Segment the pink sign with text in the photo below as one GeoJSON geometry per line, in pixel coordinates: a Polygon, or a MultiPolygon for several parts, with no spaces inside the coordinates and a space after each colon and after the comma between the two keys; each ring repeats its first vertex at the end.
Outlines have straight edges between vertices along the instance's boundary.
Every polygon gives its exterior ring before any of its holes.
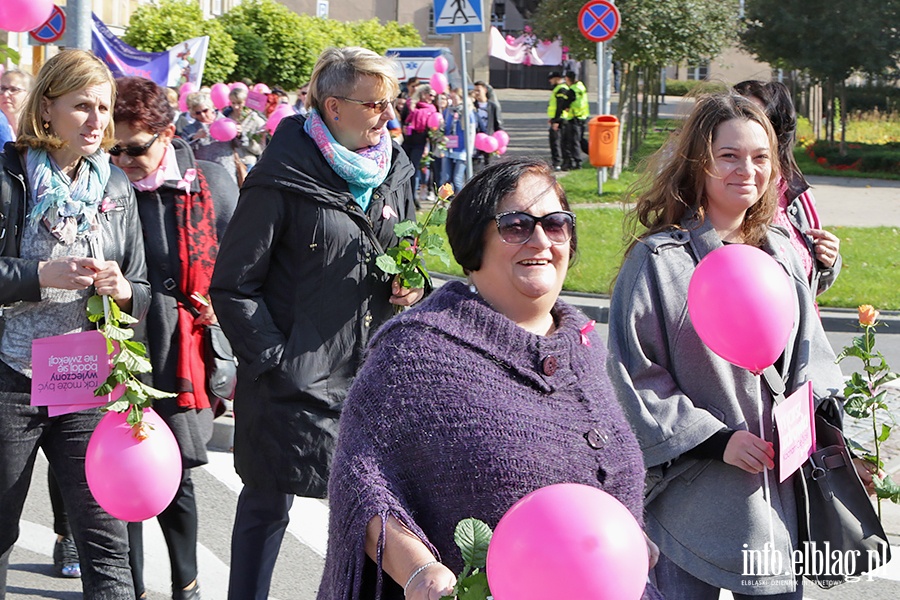
{"type": "Polygon", "coordinates": [[[47,406],[49,415],[54,416],[87,408],[105,405],[110,397],[97,397],[92,393],[111,373],[105,338],[97,330],[78,333],[35,339],[32,344],[32,379],[31,404],[35,406],[47,406]]]}
{"type": "Polygon", "coordinates": [[[803,464],[815,450],[815,438],[814,403],[811,382],[808,381],[775,407],[772,414],[777,426],[779,446],[779,482],[783,482],[803,464]]]}

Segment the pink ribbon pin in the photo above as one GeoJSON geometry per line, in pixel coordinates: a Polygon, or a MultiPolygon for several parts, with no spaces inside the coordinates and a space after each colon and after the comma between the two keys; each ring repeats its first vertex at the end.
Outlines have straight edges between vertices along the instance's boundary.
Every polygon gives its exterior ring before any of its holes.
{"type": "Polygon", "coordinates": [[[587,335],[590,332],[594,330],[595,326],[595,320],[591,320],[580,329],[581,336],[581,344],[590,347],[591,343],[587,335]]]}
{"type": "Polygon", "coordinates": [[[102,201],[100,207],[100,212],[105,213],[116,208],[117,207],[116,203],[109,198],[110,197],[105,197],[102,201]]]}
{"type": "Polygon", "coordinates": [[[391,205],[385,205],[382,212],[382,218],[386,220],[390,218],[400,218],[396,212],[391,205]]]}
{"type": "Polygon", "coordinates": [[[190,193],[191,183],[196,179],[197,175],[197,170],[192,168],[186,170],[183,177],[176,185],[177,188],[182,189],[186,193],[190,193]]]}

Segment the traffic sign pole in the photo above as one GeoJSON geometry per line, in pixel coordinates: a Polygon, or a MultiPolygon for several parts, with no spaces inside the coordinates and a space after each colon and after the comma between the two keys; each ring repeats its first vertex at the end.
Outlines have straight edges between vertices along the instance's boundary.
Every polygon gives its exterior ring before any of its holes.
{"type": "MultiPolygon", "coordinates": [[[[465,34],[461,32],[460,37],[461,63],[462,75],[462,97],[464,125],[463,129],[464,135],[464,146],[466,150],[466,181],[470,180],[473,176],[473,162],[472,158],[473,150],[471,142],[470,130],[471,126],[470,121],[468,86],[467,53],[465,34]]],[[[460,190],[454,190],[456,194],[460,190]]]]}

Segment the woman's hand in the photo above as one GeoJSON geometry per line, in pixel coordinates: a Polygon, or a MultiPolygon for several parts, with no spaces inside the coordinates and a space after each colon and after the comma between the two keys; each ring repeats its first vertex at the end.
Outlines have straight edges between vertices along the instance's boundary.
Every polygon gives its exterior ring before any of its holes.
{"type": "Polygon", "coordinates": [[[409,583],[405,593],[406,600],[440,600],[441,597],[452,594],[456,581],[456,577],[447,567],[440,563],[436,563],[427,567],[415,576],[409,583]]]}
{"type": "Polygon", "coordinates": [[[806,232],[813,239],[815,246],[815,252],[817,260],[829,268],[833,267],[839,255],[840,239],[832,233],[823,229],[811,229],[806,232]]]}
{"type": "Polygon", "coordinates": [[[854,467],[862,482],[866,490],[870,496],[874,496],[876,492],[873,477],[873,475],[877,473],[880,477],[884,477],[884,472],[876,468],[874,464],[864,459],[858,458],[853,458],[852,460],[854,467]]]}
{"type": "Polygon", "coordinates": [[[647,545],[649,561],[649,569],[653,569],[657,563],[659,559],[660,553],[658,546],[644,533],[645,541],[647,545]]]}
{"type": "Polygon", "coordinates": [[[96,272],[94,276],[94,286],[97,294],[110,296],[119,306],[127,311],[130,307],[133,291],[130,283],[123,275],[117,262],[113,261],[96,261],[96,272]]]}
{"type": "Polygon", "coordinates": [[[400,285],[398,277],[396,275],[392,282],[392,295],[389,301],[393,304],[401,306],[411,306],[420,300],[424,295],[424,289],[420,288],[407,288],[400,285]]]}
{"type": "Polygon", "coordinates": [[[94,284],[94,278],[98,270],[97,266],[100,261],[87,257],[64,257],[40,262],[38,266],[39,285],[44,288],[53,288],[71,290],[83,290],[94,284]]]}
{"type": "Polygon", "coordinates": [[[199,130],[194,133],[191,137],[192,140],[198,140],[206,138],[208,134],[207,133],[206,129],[201,127],[199,130]]]}
{"type": "Polygon", "coordinates": [[[774,448],[772,444],[745,430],[738,430],[731,437],[725,449],[723,457],[724,462],[753,474],[762,472],[766,468],[770,469],[774,468],[774,448]]]}
{"type": "Polygon", "coordinates": [[[211,305],[204,305],[199,308],[200,314],[195,317],[194,325],[209,325],[217,322],[217,318],[211,305]]]}

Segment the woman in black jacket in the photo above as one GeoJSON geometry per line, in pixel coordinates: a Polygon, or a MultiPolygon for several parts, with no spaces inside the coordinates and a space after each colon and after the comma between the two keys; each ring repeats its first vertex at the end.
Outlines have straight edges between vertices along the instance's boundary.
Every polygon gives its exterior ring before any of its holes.
{"type": "Polygon", "coordinates": [[[0,598],[4,597],[9,557],[19,533],[19,524],[38,448],[45,452],[62,491],[81,562],[84,597],[129,600],[134,596],[127,556],[128,546],[125,523],[109,515],[96,503],[86,483],[85,458],[88,440],[101,415],[96,407],[50,418],[47,407],[31,406],[32,342],[36,339],[92,329],[86,317],[87,300],[95,293],[109,296],[120,308],[141,319],[150,302],[142,238],[134,194],[121,170],[110,165],[105,149],[114,143],[112,112],[115,83],[106,65],[87,51],[67,50],[46,61],[27,99],[16,144],[7,144],[0,158],[0,213],[6,217],[0,237],[0,303],[3,326],[0,335],[0,490],[0,598]]]}
{"type": "Polygon", "coordinates": [[[369,335],[393,314],[394,304],[410,305],[422,296],[422,290],[403,289],[375,266],[376,257],[398,241],[392,228],[400,221],[415,218],[410,182],[414,172],[404,152],[391,141],[385,125],[394,116],[391,104],[399,90],[392,61],[362,48],[326,49],[314,69],[308,95],[309,115],[285,117],[244,184],[234,218],[222,242],[211,286],[213,305],[239,360],[238,383],[235,399],[235,466],[243,481],[233,533],[229,597],[233,600],[265,599],[294,495],[324,497],[341,408],[369,335]]]}
{"type": "MultiPolygon", "coordinates": [[[[146,78],[130,77],[117,80],[119,94],[114,113],[118,144],[109,150],[115,164],[122,168],[136,190],[139,211],[143,228],[152,296],[146,334],[153,371],[153,386],[178,396],[155,401],[154,407],[174,432],[182,454],[183,471],[181,484],[171,504],[157,517],[168,547],[172,573],[173,599],[200,599],[197,581],[197,511],[190,468],[207,463],[206,445],[212,435],[213,399],[207,394],[203,345],[204,325],[215,320],[211,306],[196,297],[206,298],[219,240],[234,210],[239,190],[228,174],[219,164],[196,160],[187,142],[174,137],[173,112],[162,88],[146,78]],[[191,307],[183,304],[190,297],[191,307]]],[[[130,523],[131,565],[138,599],[144,594],[142,536],[141,523],[130,523]]]]}

